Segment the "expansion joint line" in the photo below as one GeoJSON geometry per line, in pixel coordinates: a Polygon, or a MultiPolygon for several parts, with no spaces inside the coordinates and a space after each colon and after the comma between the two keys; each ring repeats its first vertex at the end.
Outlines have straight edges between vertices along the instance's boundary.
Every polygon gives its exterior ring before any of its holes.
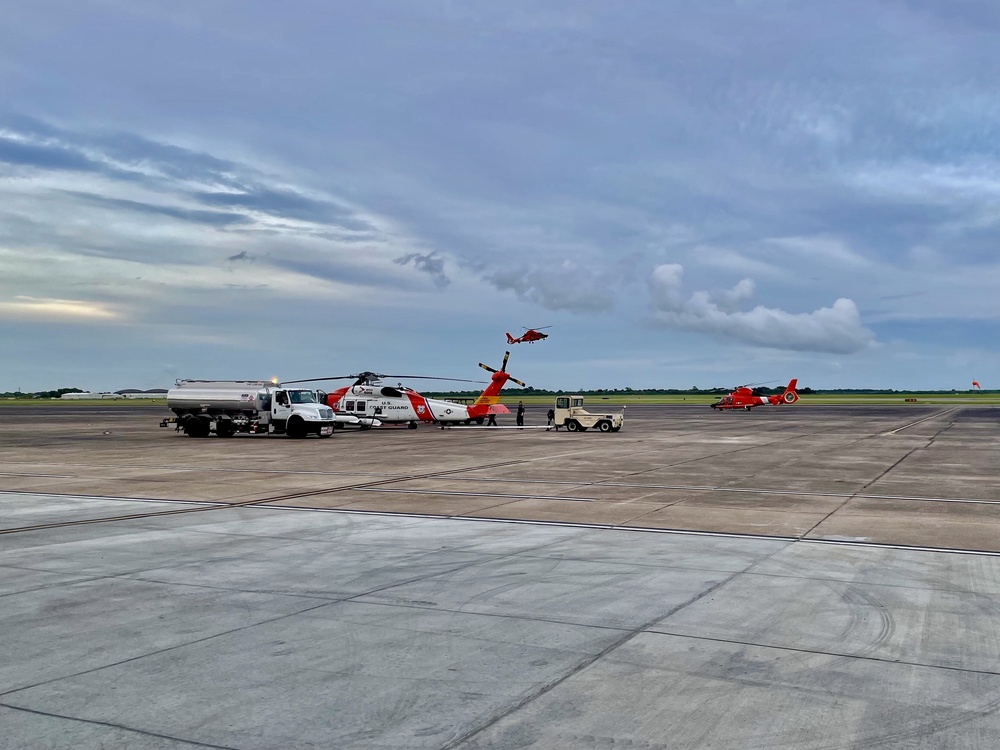
{"type": "MultiPolygon", "coordinates": [[[[883,478],[921,448],[928,448],[940,434],[950,428],[957,420],[957,416],[948,424],[941,428],[930,437],[923,446],[916,446],[907,452],[877,476],[846,498],[836,507],[805,531],[799,538],[804,539],[832,516],[853,500],[864,495],[865,491],[883,478]]],[[[937,413],[919,421],[922,422],[951,412],[947,411],[937,413]]],[[[918,423],[911,423],[908,427],[918,423]]],[[[957,407],[949,411],[955,411],[957,407]]]]}
{"type": "MultiPolygon", "coordinates": [[[[440,750],[451,750],[490,728],[546,694],[638,636],[654,627],[684,609],[712,594],[738,577],[750,572],[755,567],[768,560],[788,546],[783,546],[756,560],[742,570],[736,571],[687,600],[634,629],[628,630],[620,637],[594,655],[583,660],[533,693],[523,698],[512,706],[501,710],[478,726],[442,746],[440,750]]],[[[790,545],[795,540],[788,540],[790,545]]]]}
{"type": "Polygon", "coordinates": [[[215,502],[209,505],[201,505],[197,507],[123,515],[35,525],[31,526],[0,529],[0,535],[43,530],[73,526],[191,513],[195,513],[260,505],[352,490],[360,490],[398,482],[435,478],[463,472],[495,468],[525,463],[525,460],[514,460],[445,470],[415,475],[406,475],[348,485],[308,490],[282,495],[235,502],[215,502]]]}

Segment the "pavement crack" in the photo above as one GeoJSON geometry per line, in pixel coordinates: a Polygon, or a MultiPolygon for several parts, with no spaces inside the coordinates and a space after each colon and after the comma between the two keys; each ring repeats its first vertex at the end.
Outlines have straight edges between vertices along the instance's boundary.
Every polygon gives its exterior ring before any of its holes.
{"type": "Polygon", "coordinates": [[[111,722],[89,719],[50,712],[13,705],[0,701],[0,705],[8,709],[50,718],[54,718],[111,728],[134,733],[144,736],[157,738],[190,745],[196,747],[209,748],[213,750],[240,750],[229,746],[217,745],[150,731],[111,722]]]}

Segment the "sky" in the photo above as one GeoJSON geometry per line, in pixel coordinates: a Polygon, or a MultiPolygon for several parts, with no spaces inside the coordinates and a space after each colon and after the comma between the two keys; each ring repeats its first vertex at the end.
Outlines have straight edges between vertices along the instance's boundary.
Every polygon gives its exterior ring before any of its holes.
{"type": "Polygon", "coordinates": [[[990,0],[713,0],[504,0],[228,1],[37,0],[7,4],[0,32],[0,390],[159,388],[179,378],[242,379],[341,376],[362,371],[477,379],[511,349],[509,372],[536,388],[706,388],[796,378],[810,388],[964,389],[1000,387],[1000,5],[990,0]],[[547,341],[507,346],[505,332],[546,325],[547,341]]]}

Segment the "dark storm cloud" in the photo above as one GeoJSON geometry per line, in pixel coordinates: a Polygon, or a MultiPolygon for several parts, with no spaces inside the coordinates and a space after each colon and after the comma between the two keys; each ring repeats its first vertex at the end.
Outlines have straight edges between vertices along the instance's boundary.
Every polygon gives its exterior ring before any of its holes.
{"type": "Polygon", "coordinates": [[[483,278],[498,289],[513,291],[521,298],[536,303],[549,310],[564,310],[574,313],[593,313],[611,310],[614,306],[614,296],[609,288],[601,284],[592,272],[567,262],[556,268],[535,268],[524,266],[500,270],[488,274],[483,278]]]}
{"type": "MultiPolygon", "coordinates": [[[[40,173],[65,171],[96,173],[117,181],[139,183],[150,189],[168,192],[206,206],[251,210],[281,219],[305,221],[337,227],[348,232],[373,232],[374,228],[349,209],[332,201],[307,196],[293,189],[267,185],[274,181],[258,169],[207,154],[123,132],[91,134],[58,127],[33,118],[18,116],[0,118],[0,162],[33,169],[40,173]],[[187,187],[191,182],[223,188],[219,190],[200,190],[187,187]]],[[[119,207],[219,225],[244,223],[248,220],[240,214],[181,208],[176,209],[120,199],[119,207]]],[[[105,198],[104,202],[110,206],[117,199],[105,198]]],[[[88,200],[99,201],[102,197],[93,195],[88,200]]]]}
{"type": "Polygon", "coordinates": [[[445,287],[451,282],[445,272],[445,259],[435,252],[425,254],[412,253],[394,259],[394,263],[401,265],[411,264],[419,270],[429,275],[438,287],[445,287]]]}
{"type": "Polygon", "coordinates": [[[95,172],[103,170],[100,165],[75,150],[59,146],[25,143],[0,136],[0,161],[11,165],[26,166],[46,170],[61,170],[95,172]]]}
{"type": "MultiPolygon", "coordinates": [[[[196,179],[235,187],[241,185],[241,176],[245,178],[248,170],[245,166],[171,144],[162,143],[127,132],[103,132],[93,133],[60,127],[38,119],[14,113],[0,118],[0,129],[54,151],[61,150],[80,155],[86,152],[113,161],[126,169],[113,172],[153,168],[161,175],[177,179],[196,179]]],[[[107,165],[88,158],[95,171],[107,169],[107,165]]]]}

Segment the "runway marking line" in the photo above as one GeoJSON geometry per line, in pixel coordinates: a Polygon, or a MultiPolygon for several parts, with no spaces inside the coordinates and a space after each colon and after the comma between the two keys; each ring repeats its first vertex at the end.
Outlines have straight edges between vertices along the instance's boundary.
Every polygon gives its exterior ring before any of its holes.
{"type": "Polygon", "coordinates": [[[921,419],[882,434],[884,436],[893,435],[909,428],[930,420],[950,413],[955,411],[960,407],[953,407],[953,408],[937,412],[921,419]]]}

